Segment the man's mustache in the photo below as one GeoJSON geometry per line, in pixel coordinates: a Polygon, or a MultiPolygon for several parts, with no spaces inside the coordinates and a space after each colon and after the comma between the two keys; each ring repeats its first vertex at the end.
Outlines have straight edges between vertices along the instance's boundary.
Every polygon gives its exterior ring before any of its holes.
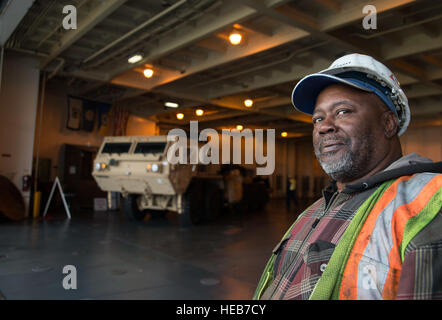
{"type": "Polygon", "coordinates": [[[351,143],[351,142],[350,138],[341,137],[336,135],[331,135],[333,136],[327,136],[320,140],[317,146],[317,150],[316,151],[322,152],[324,145],[332,141],[337,144],[350,145],[351,143]]]}

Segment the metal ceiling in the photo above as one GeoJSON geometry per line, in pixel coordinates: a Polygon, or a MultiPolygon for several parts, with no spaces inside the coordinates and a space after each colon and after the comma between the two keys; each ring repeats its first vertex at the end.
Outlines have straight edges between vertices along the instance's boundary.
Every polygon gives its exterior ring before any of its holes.
{"type": "Polygon", "coordinates": [[[96,100],[126,104],[136,113],[154,117],[162,128],[186,126],[188,121],[197,118],[193,114],[194,108],[201,107],[208,111],[198,119],[206,127],[226,127],[240,123],[250,127],[271,127],[290,132],[289,136],[297,136],[310,130],[310,118],[295,111],[290,104],[290,93],[297,81],[305,75],[325,68],[338,56],[351,52],[358,52],[372,55],[394,70],[409,99],[414,123],[418,125],[442,125],[442,2],[431,0],[375,0],[369,1],[349,0],[138,0],[36,0],[6,44],[6,49],[33,53],[40,57],[42,69],[48,72],[52,81],[62,81],[67,83],[72,94],[96,100]],[[64,30],[62,26],[62,8],[69,4],[77,7],[78,25],[77,30],[64,30]],[[377,30],[365,30],[361,23],[366,14],[361,10],[367,4],[374,5],[377,11],[377,30]],[[179,110],[186,115],[181,122],[174,117],[177,110],[164,109],[163,102],[170,99],[181,104],[179,110]],[[235,29],[240,30],[245,37],[241,45],[233,46],[228,41],[228,34],[235,29]],[[128,56],[138,52],[143,53],[144,59],[135,65],[127,63],[128,56]],[[148,80],[141,73],[147,64],[154,69],[154,76],[148,80]],[[245,108],[242,101],[251,97],[255,102],[251,109],[245,108]]]}

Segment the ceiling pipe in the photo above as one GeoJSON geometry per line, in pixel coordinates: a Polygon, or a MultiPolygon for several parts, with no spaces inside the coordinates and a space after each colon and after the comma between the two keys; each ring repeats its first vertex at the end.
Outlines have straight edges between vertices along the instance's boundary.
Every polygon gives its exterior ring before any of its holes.
{"type": "MultiPolygon", "coordinates": [[[[93,68],[106,62],[114,57],[119,55],[130,48],[134,48],[130,51],[137,52],[145,50],[140,47],[135,49],[136,45],[141,42],[148,37],[153,35],[157,36],[164,31],[162,30],[168,29],[168,26],[174,23],[173,22],[183,20],[179,18],[173,18],[176,20],[170,23],[170,20],[168,25],[164,25],[155,29],[154,31],[150,30],[139,36],[134,40],[127,44],[115,50],[108,54],[99,61],[87,65],[87,68],[93,68]]],[[[202,5],[201,3],[189,9],[193,12],[198,12],[191,17],[194,19],[199,16],[203,14],[208,8],[203,9],[199,9],[202,5]]],[[[217,2],[210,6],[210,10],[211,9],[222,4],[221,2],[217,2]]]]}
{"type": "Polygon", "coordinates": [[[359,33],[355,33],[351,34],[367,40],[370,39],[380,36],[392,33],[403,30],[409,28],[417,26],[437,20],[439,20],[442,16],[442,15],[438,15],[433,17],[428,18],[418,21],[396,27],[383,31],[374,33],[369,35],[359,33]]]}
{"type": "MultiPolygon", "coordinates": [[[[48,14],[55,4],[56,4],[57,0],[52,0],[39,14],[32,22],[30,26],[27,29],[22,35],[22,39],[25,39],[28,35],[32,35],[38,27],[42,20],[46,18],[48,14]]],[[[20,43],[21,45],[21,40],[20,43]]]]}
{"type": "Polygon", "coordinates": [[[117,44],[134,34],[145,27],[153,23],[165,15],[186,3],[188,1],[186,0],[181,0],[153,17],[137,27],[133,29],[121,37],[117,39],[108,45],[83,60],[82,63],[86,63],[113,47],[117,44]]]}
{"type": "Polygon", "coordinates": [[[33,55],[44,58],[48,57],[49,55],[45,53],[39,51],[33,50],[24,49],[12,47],[7,47],[6,49],[9,51],[13,51],[21,53],[25,53],[28,54],[33,55]]]}
{"type": "Polygon", "coordinates": [[[294,58],[297,54],[303,53],[312,49],[323,46],[328,43],[328,41],[324,41],[298,50],[290,54],[286,57],[280,60],[270,62],[270,63],[260,65],[256,67],[230,74],[210,80],[209,80],[189,86],[188,88],[192,88],[206,85],[212,83],[231,78],[256,71],[273,66],[279,64],[289,61],[294,58]]]}
{"type": "MultiPolygon", "coordinates": [[[[37,44],[36,48],[38,48],[46,41],[58,31],[62,26],[62,24],[61,24],[57,26],[51,31],[37,44]]],[[[76,6],[77,9],[81,8],[88,0],[83,0],[82,2],[77,5],[76,6]]]]}
{"type": "Polygon", "coordinates": [[[55,58],[60,61],[59,62],[57,66],[54,69],[49,75],[47,78],[47,80],[49,80],[53,78],[60,70],[64,65],[65,64],[65,60],[63,58],[57,57],[59,58],[55,58]]]}

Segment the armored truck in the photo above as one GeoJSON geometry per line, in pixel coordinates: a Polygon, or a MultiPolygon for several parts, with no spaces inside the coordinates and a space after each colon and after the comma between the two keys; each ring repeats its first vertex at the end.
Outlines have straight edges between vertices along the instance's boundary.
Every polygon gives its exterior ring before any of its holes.
{"type": "Polygon", "coordinates": [[[130,219],[143,220],[148,212],[152,215],[161,215],[168,211],[178,212],[181,225],[197,224],[204,220],[211,220],[219,214],[223,204],[223,177],[219,173],[219,165],[212,165],[170,164],[167,160],[167,152],[174,141],[167,141],[167,136],[123,136],[121,137],[105,137],[94,161],[94,166],[92,174],[98,185],[103,191],[112,192],[117,192],[121,194],[121,210],[124,216],[130,219]]]}

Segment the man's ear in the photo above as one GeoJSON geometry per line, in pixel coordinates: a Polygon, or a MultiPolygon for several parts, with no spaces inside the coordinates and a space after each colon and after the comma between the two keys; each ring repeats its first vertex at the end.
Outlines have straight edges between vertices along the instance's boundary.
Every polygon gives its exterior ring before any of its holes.
{"type": "Polygon", "coordinates": [[[384,128],[384,132],[385,136],[389,139],[393,137],[397,134],[399,127],[398,119],[396,115],[392,112],[391,111],[387,111],[382,114],[382,123],[384,128]]]}

